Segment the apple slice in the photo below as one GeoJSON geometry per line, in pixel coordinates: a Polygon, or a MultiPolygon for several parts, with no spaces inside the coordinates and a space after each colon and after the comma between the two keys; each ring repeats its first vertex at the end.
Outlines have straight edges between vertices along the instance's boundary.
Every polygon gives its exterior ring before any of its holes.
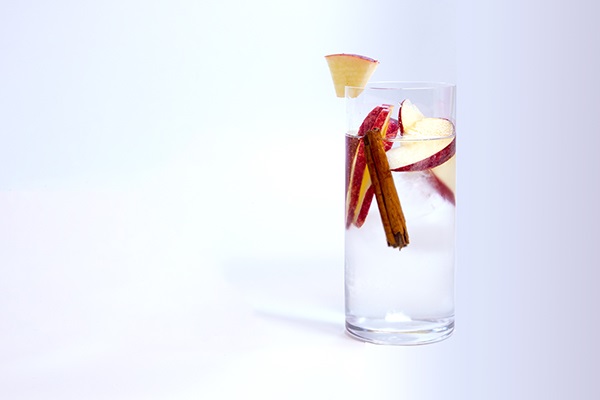
{"type": "MultiPolygon", "coordinates": [[[[371,204],[374,197],[374,189],[371,183],[370,177],[366,176],[368,177],[368,186],[365,193],[360,207],[357,214],[354,222],[357,227],[361,227],[364,223],[368,214],[369,209],[371,204]]],[[[390,118],[385,134],[386,139],[390,139],[387,141],[384,141],[384,150],[387,151],[392,147],[393,143],[389,140],[394,139],[397,135],[399,127],[398,121],[396,119],[390,118]]],[[[364,156],[364,149],[363,154],[364,156]]]]}
{"type": "Polygon", "coordinates": [[[390,170],[398,172],[411,171],[420,171],[434,168],[443,164],[455,155],[456,148],[455,137],[446,138],[430,139],[417,142],[401,142],[399,146],[388,151],[387,153],[390,170]]]}
{"type": "Polygon", "coordinates": [[[444,163],[455,154],[455,133],[454,126],[449,120],[441,118],[427,118],[408,98],[401,102],[399,113],[399,127],[402,140],[397,147],[387,153],[391,171],[419,171],[433,168],[444,163]]]}
{"type": "Polygon", "coordinates": [[[434,170],[430,170],[426,173],[428,173],[428,179],[429,184],[433,189],[436,192],[444,199],[453,205],[455,205],[455,195],[453,190],[432,171],[434,170]]]}
{"type": "Polygon", "coordinates": [[[455,159],[456,145],[454,125],[448,120],[441,118],[426,118],[418,108],[409,99],[405,99],[402,103],[399,111],[400,133],[403,139],[396,148],[391,150],[387,153],[390,164],[390,169],[394,171],[424,171],[429,170],[429,181],[432,187],[445,199],[455,205],[455,159]]]}
{"type": "Polygon", "coordinates": [[[455,134],[454,125],[448,119],[442,118],[424,118],[417,121],[402,132],[402,136],[408,138],[429,138],[446,137],[455,134]]]}
{"type": "Polygon", "coordinates": [[[415,104],[414,104],[408,99],[406,99],[401,102],[399,113],[399,125],[400,133],[403,134],[407,130],[408,130],[419,121],[425,118],[425,117],[415,104]]]}
{"type": "Polygon", "coordinates": [[[438,178],[453,192],[455,192],[456,186],[455,178],[456,164],[456,156],[452,156],[447,162],[440,165],[434,168],[432,168],[432,172],[435,173],[438,178]]]}
{"type": "Polygon", "coordinates": [[[391,171],[419,171],[434,168],[448,161],[455,153],[456,148],[455,145],[454,125],[448,120],[440,118],[424,118],[411,125],[413,126],[402,134],[402,140],[398,142],[398,147],[392,149],[387,152],[388,159],[391,171]]]}
{"type": "MultiPolygon", "coordinates": [[[[345,97],[345,86],[349,86],[364,87],[379,64],[378,61],[368,57],[354,54],[332,54],[325,56],[327,61],[333,81],[337,97],[341,98],[345,97]]],[[[357,92],[350,97],[356,97],[361,92],[357,92]]]]}
{"type": "Polygon", "coordinates": [[[455,204],[456,182],[456,156],[454,155],[446,162],[438,166],[431,169],[431,173],[438,181],[436,188],[442,196],[453,204],[455,204]]]}
{"type": "Polygon", "coordinates": [[[347,137],[347,151],[351,151],[355,146],[354,156],[347,165],[347,171],[348,179],[346,187],[346,221],[348,226],[355,222],[358,211],[362,206],[365,194],[370,185],[370,179],[366,165],[366,161],[364,153],[364,146],[362,138],[368,130],[376,128],[383,130],[384,126],[388,123],[390,116],[390,105],[376,106],[365,118],[359,129],[356,137],[347,137]]]}
{"type": "MultiPolygon", "coordinates": [[[[347,136],[346,185],[346,224],[348,228],[352,223],[360,227],[364,221],[373,197],[373,191],[369,174],[366,163],[362,138],[368,131],[376,128],[380,129],[382,136],[389,138],[394,138],[398,131],[398,122],[390,117],[393,106],[387,105],[382,105],[374,108],[367,116],[360,127],[356,137],[347,136]]],[[[391,148],[391,142],[386,142],[387,149],[391,148]]]]}

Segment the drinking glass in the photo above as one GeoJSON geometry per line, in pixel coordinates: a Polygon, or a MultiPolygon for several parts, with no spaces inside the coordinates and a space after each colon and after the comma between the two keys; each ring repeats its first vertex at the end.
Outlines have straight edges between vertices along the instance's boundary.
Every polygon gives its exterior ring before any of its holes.
{"type": "Polygon", "coordinates": [[[404,345],[432,343],[448,338],[454,330],[455,212],[456,202],[456,155],[455,86],[451,84],[423,82],[374,82],[365,87],[346,87],[346,99],[348,127],[346,134],[346,219],[345,242],[345,298],[346,330],[350,335],[363,341],[381,344],[404,345]]]}

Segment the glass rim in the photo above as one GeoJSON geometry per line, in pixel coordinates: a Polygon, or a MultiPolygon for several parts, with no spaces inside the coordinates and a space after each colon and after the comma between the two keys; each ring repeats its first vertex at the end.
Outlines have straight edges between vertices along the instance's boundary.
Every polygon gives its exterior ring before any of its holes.
{"type": "Polygon", "coordinates": [[[455,89],[457,85],[453,83],[434,81],[373,81],[364,86],[351,86],[347,85],[344,87],[357,90],[422,90],[445,89],[455,89]]]}

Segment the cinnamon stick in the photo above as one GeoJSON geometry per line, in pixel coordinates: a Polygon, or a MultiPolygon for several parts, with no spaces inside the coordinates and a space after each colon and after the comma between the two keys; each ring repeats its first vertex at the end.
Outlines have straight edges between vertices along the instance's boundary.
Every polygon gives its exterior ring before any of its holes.
{"type": "Polygon", "coordinates": [[[404,216],[398,195],[395,187],[379,129],[376,128],[367,132],[364,137],[364,149],[369,173],[373,187],[385,232],[388,246],[401,249],[409,244],[409,239],[404,216]]]}

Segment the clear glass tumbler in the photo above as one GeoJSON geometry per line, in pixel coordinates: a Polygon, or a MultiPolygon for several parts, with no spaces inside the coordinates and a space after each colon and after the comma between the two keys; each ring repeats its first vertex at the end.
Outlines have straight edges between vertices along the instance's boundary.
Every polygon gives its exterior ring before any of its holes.
{"type": "Polygon", "coordinates": [[[454,328],[454,302],[456,171],[455,86],[450,84],[419,82],[378,82],[364,88],[346,87],[348,129],[346,135],[346,220],[345,243],[345,287],[346,329],[354,337],[371,343],[408,345],[437,342],[450,336],[454,328]]]}

